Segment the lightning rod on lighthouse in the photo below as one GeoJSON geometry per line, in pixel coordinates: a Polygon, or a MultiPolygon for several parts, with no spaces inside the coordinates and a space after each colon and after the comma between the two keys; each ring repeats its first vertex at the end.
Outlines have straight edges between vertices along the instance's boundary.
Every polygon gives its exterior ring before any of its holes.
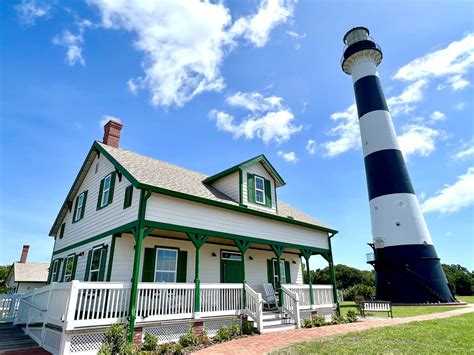
{"type": "Polygon", "coordinates": [[[346,33],[343,39],[345,46],[342,62],[342,70],[352,77],[357,107],[364,159],[369,200],[373,240],[374,259],[368,262],[374,266],[376,274],[376,299],[391,301],[395,303],[422,303],[453,302],[454,298],[438,257],[419,205],[399,144],[383,92],[377,69],[383,58],[381,47],[369,36],[369,30],[364,27],[355,27],[346,33]]]}

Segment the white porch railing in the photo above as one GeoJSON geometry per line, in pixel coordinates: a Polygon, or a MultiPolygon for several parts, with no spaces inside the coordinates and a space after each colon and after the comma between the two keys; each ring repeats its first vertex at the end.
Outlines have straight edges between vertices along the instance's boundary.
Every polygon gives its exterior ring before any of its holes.
{"type": "Polygon", "coordinates": [[[217,315],[237,315],[241,314],[243,306],[242,298],[243,288],[242,283],[234,284],[229,283],[225,284],[220,284],[217,283],[213,284],[201,284],[200,291],[200,303],[201,307],[199,315],[203,317],[217,315]]]}
{"type": "Polygon", "coordinates": [[[249,318],[256,323],[258,332],[261,333],[263,329],[263,301],[261,293],[256,292],[249,286],[246,283],[245,286],[246,307],[245,311],[249,318]]]}
{"type": "MultiPolygon", "coordinates": [[[[328,307],[333,307],[334,302],[332,289],[332,285],[319,285],[316,284],[312,285],[313,291],[314,301],[313,308],[328,307]]],[[[286,284],[285,287],[298,295],[300,308],[303,309],[307,309],[311,308],[310,297],[310,289],[308,284],[299,285],[295,284],[286,284]]]]}
{"type": "Polygon", "coordinates": [[[16,317],[19,306],[19,300],[22,294],[0,294],[0,322],[12,322],[16,317]]]}
{"type": "Polygon", "coordinates": [[[281,291],[283,294],[283,303],[282,308],[289,316],[295,320],[296,326],[298,329],[300,326],[300,317],[299,300],[298,293],[296,293],[291,290],[284,285],[281,285],[281,291]]]}

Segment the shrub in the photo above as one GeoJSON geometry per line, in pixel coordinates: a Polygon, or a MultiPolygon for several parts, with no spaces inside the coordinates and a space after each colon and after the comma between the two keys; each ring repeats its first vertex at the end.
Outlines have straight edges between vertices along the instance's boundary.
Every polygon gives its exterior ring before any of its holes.
{"type": "Polygon", "coordinates": [[[344,316],[336,314],[333,314],[331,323],[334,324],[342,324],[346,323],[346,318],[345,320],[344,316]]]}
{"type": "Polygon", "coordinates": [[[356,301],[356,297],[359,296],[357,299],[360,300],[362,296],[362,301],[365,300],[369,300],[374,298],[375,296],[375,287],[362,284],[357,284],[355,285],[347,288],[344,292],[344,296],[345,300],[349,300],[356,301]]]}
{"type": "Polygon", "coordinates": [[[202,334],[198,337],[197,342],[198,340],[198,344],[206,345],[210,345],[211,343],[211,341],[209,337],[208,338],[208,333],[206,328],[203,328],[202,330],[202,334]]]}
{"type": "Polygon", "coordinates": [[[171,351],[171,354],[174,350],[174,348],[175,344],[170,342],[162,344],[159,350],[160,352],[160,354],[169,354],[171,351]]]}
{"type": "Polygon", "coordinates": [[[354,295],[354,302],[359,305],[365,301],[364,296],[360,295],[356,295],[355,297],[354,295]]]}
{"type": "Polygon", "coordinates": [[[302,322],[301,327],[304,328],[311,328],[313,327],[313,323],[311,319],[303,319],[302,322]]]}
{"type": "Polygon", "coordinates": [[[137,351],[135,347],[132,343],[126,342],[123,344],[122,345],[118,354],[121,355],[132,355],[137,353],[137,351]]]}
{"type": "Polygon", "coordinates": [[[243,320],[242,323],[242,333],[246,335],[250,335],[253,333],[254,329],[254,325],[252,321],[247,320],[243,320]]]}
{"type": "Polygon", "coordinates": [[[146,351],[156,351],[158,346],[158,341],[157,337],[150,332],[146,332],[142,346],[141,350],[146,351]]]}
{"type": "Polygon", "coordinates": [[[127,337],[127,328],[122,324],[112,324],[105,334],[105,342],[99,350],[99,354],[102,355],[113,354],[117,354],[121,353],[121,349],[128,344],[127,337]]]}
{"type": "Polygon", "coordinates": [[[358,317],[358,316],[357,312],[351,309],[351,310],[348,311],[346,317],[348,323],[353,323],[357,321],[358,317]]]}
{"type": "Polygon", "coordinates": [[[241,335],[241,329],[240,325],[236,322],[234,323],[232,323],[229,327],[229,332],[230,338],[233,338],[238,336],[241,335]]]}
{"type": "Polygon", "coordinates": [[[316,327],[321,327],[327,325],[327,323],[325,317],[321,316],[315,316],[312,321],[312,325],[316,327]]]}
{"type": "Polygon", "coordinates": [[[178,343],[174,344],[173,345],[172,350],[174,353],[175,354],[182,354],[184,353],[184,349],[182,345],[178,343]]]}
{"type": "Polygon", "coordinates": [[[179,342],[179,343],[183,348],[187,348],[191,347],[191,348],[195,347],[198,343],[198,339],[194,331],[195,330],[191,328],[188,333],[180,337],[179,342]]]}
{"type": "Polygon", "coordinates": [[[221,326],[218,330],[216,336],[213,338],[217,341],[223,341],[230,340],[231,336],[230,335],[230,331],[229,327],[225,326],[221,326]]]}

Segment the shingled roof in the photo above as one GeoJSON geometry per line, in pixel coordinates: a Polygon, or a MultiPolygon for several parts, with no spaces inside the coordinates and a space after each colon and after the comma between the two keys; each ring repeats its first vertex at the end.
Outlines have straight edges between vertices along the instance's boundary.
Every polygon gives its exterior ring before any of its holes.
{"type": "MultiPolygon", "coordinates": [[[[119,148],[112,147],[99,142],[95,142],[102,148],[126,170],[131,174],[134,179],[143,184],[174,191],[206,199],[231,205],[239,206],[239,203],[230,197],[204,182],[209,176],[165,162],[138,154],[119,148]]],[[[295,220],[323,227],[328,228],[325,224],[311,217],[279,200],[278,203],[278,215],[287,218],[289,217],[295,220]]]]}
{"type": "Polygon", "coordinates": [[[13,272],[14,282],[47,282],[48,277],[49,263],[25,262],[26,263],[15,262],[13,265],[13,272]]]}

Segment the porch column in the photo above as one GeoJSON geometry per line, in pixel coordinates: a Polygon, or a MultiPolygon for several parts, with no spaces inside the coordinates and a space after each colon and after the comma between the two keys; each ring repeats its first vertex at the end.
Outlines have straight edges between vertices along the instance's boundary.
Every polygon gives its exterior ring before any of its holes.
{"type": "Polygon", "coordinates": [[[336,278],[334,266],[333,261],[332,250],[331,241],[331,237],[335,234],[331,234],[328,239],[329,247],[329,252],[328,252],[326,260],[328,261],[329,265],[330,276],[331,282],[333,286],[333,297],[336,304],[337,310],[337,311],[340,315],[340,306],[337,293],[336,278]]]}
{"type": "Polygon", "coordinates": [[[141,190],[140,201],[138,216],[138,224],[134,232],[135,245],[134,262],[132,274],[132,285],[130,297],[129,314],[130,319],[129,336],[129,341],[132,342],[134,333],[136,317],[137,289],[138,288],[139,272],[141,257],[142,247],[144,235],[144,226],[146,207],[146,203],[148,199],[151,195],[151,191],[141,190]]]}
{"type": "Polygon", "coordinates": [[[242,263],[243,287],[243,291],[242,295],[243,299],[243,309],[246,309],[247,305],[246,295],[245,290],[246,281],[245,262],[245,254],[246,252],[249,248],[250,242],[241,240],[235,240],[235,243],[238,248],[242,254],[242,263]]]}
{"type": "Polygon", "coordinates": [[[276,256],[277,260],[277,271],[278,281],[277,286],[279,297],[279,303],[280,307],[284,305],[284,300],[283,295],[281,291],[281,275],[282,277],[280,264],[281,262],[281,256],[283,253],[284,247],[280,246],[272,245],[272,248],[276,256]]]}
{"type": "Polygon", "coordinates": [[[200,304],[201,306],[200,299],[200,249],[210,236],[200,234],[192,233],[187,233],[188,237],[191,241],[195,247],[195,280],[194,278],[195,286],[195,291],[194,314],[194,318],[200,318],[200,304]]]}
{"type": "Polygon", "coordinates": [[[313,308],[314,302],[314,296],[313,292],[311,275],[310,271],[309,260],[312,254],[312,251],[310,250],[302,249],[301,252],[306,262],[306,268],[308,275],[308,280],[310,296],[310,304],[311,308],[313,308]]]}

